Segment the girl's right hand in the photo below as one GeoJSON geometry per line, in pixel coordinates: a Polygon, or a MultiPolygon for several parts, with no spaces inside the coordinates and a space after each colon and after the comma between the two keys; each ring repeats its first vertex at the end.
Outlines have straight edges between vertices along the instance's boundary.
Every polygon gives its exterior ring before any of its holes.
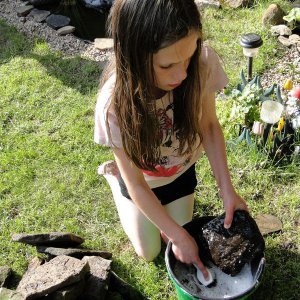
{"type": "Polygon", "coordinates": [[[197,266],[201,271],[206,279],[208,278],[208,273],[206,269],[206,268],[202,262],[199,257],[199,250],[197,245],[195,241],[191,235],[185,230],[183,228],[182,233],[182,235],[178,240],[172,241],[172,250],[176,259],[186,264],[193,264],[197,266]]]}

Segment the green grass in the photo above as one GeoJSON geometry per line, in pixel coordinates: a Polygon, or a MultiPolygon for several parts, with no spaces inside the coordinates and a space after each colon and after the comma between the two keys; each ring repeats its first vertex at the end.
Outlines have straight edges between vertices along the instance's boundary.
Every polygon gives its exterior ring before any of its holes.
{"type": "MultiPolygon", "coordinates": [[[[29,258],[37,254],[34,248],[11,241],[11,234],[19,232],[33,233],[55,231],[67,231],[84,236],[86,247],[113,252],[113,270],[149,299],[176,299],[175,289],[166,272],[163,253],[153,262],[147,263],[137,257],[121,227],[108,185],[96,172],[98,164],[113,157],[107,148],[97,146],[93,141],[93,115],[101,69],[98,63],[77,57],[66,57],[60,53],[51,51],[44,42],[39,40],[31,41],[0,20],[0,229],[0,265],[8,265],[14,270],[16,281],[26,269],[29,258]]],[[[234,183],[238,191],[247,201],[254,216],[259,213],[269,213],[277,216],[283,221],[283,232],[266,237],[266,252],[267,266],[261,286],[251,299],[297,299],[299,282],[300,204],[299,165],[295,162],[279,168],[272,167],[260,168],[255,167],[266,158],[254,149],[241,146],[228,148],[228,160],[234,183]]],[[[233,86],[238,82],[238,74],[244,62],[237,36],[251,29],[263,35],[264,41],[260,57],[255,60],[255,67],[260,72],[276,63],[279,57],[274,54],[275,41],[257,21],[263,10],[270,1],[262,1],[252,10],[243,9],[235,11],[227,10],[218,11],[210,9],[204,13],[207,36],[225,61],[226,68],[233,86]],[[246,19],[248,27],[243,27],[246,19]]],[[[224,212],[207,159],[203,156],[197,165],[198,183],[196,196],[195,215],[216,215],[224,212]]],[[[218,111],[227,140],[232,138],[226,113],[230,110],[230,102],[218,102],[218,111]]]]}

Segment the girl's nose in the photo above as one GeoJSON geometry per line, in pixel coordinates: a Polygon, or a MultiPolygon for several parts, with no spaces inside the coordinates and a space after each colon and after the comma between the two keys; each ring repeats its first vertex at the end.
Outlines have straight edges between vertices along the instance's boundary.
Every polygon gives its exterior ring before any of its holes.
{"type": "Polygon", "coordinates": [[[180,63],[182,64],[178,64],[175,72],[174,73],[174,80],[177,84],[177,82],[180,83],[184,80],[186,79],[187,75],[187,67],[185,63],[180,63]]]}

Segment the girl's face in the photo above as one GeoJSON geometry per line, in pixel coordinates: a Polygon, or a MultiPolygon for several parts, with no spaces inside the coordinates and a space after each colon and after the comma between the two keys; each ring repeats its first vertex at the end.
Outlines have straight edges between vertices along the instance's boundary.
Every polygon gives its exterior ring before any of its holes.
{"type": "Polygon", "coordinates": [[[182,83],[186,79],[187,75],[187,70],[190,61],[197,48],[197,42],[199,38],[199,34],[195,31],[191,31],[188,35],[167,47],[161,49],[153,55],[153,63],[155,82],[156,87],[162,90],[166,91],[170,91],[174,89],[182,83]]]}

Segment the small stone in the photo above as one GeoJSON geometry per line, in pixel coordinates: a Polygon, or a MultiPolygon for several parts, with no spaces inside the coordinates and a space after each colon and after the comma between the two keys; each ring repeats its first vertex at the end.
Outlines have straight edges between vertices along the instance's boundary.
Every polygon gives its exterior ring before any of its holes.
{"type": "Polygon", "coordinates": [[[24,17],[28,15],[33,8],[34,10],[34,6],[30,5],[25,5],[27,6],[21,6],[16,9],[17,13],[17,16],[22,17],[24,17]]]}
{"type": "Polygon", "coordinates": [[[33,21],[40,23],[46,20],[46,18],[50,15],[50,11],[45,10],[33,9],[28,15],[27,17],[31,19],[33,19],[33,21]]]}
{"type": "Polygon", "coordinates": [[[89,270],[89,267],[87,263],[72,257],[62,255],[57,257],[46,263],[38,267],[32,272],[25,273],[20,282],[17,288],[17,292],[27,299],[35,299],[45,295],[53,292],[59,289],[77,282],[81,281],[89,270]]]}
{"type": "Polygon", "coordinates": [[[3,300],[25,300],[23,296],[19,293],[13,290],[8,289],[4,288],[0,288],[0,299],[3,300]]]}
{"type": "Polygon", "coordinates": [[[290,47],[294,44],[293,43],[290,39],[283,36],[279,36],[278,39],[279,42],[286,47],[290,47]]]}
{"type": "Polygon", "coordinates": [[[108,49],[113,48],[113,39],[107,38],[96,38],[94,41],[94,47],[101,50],[105,50],[108,49]]]}
{"type": "Polygon", "coordinates": [[[90,268],[90,275],[86,282],[87,285],[85,291],[82,296],[83,299],[104,300],[106,299],[106,291],[108,290],[111,262],[111,260],[107,260],[100,257],[92,256],[86,256],[81,260],[88,263],[90,268]]]}
{"type": "Polygon", "coordinates": [[[60,35],[66,35],[74,32],[75,31],[75,27],[73,26],[68,25],[70,26],[65,26],[57,30],[57,34],[60,35]]]}
{"type": "Polygon", "coordinates": [[[300,36],[297,34],[293,34],[289,36],[289,40],[294,44],[299,43],[300,41],[300,36]]]}
{"type": "Polygon", "coordinates": [[[196,5],[200,8],[210,7],[215,8],[220,8],[221,6],[220,1],[216,0],[195,0],[196,5]]]}
{"type": "Polygon", "coordinates": [[[63,247],[70,247],[79,245],[83,243],[84,239],[78,236],[71,233],[56,232],[53,232],[49,233],[27,234],[23,233],[17,234],[13,234],[12,239],[14,241],[36,246],[41,245],[47,246],[45,245],[47,245],[63,247]]]}
{"type": "Polygon", "coordinates": [[[273,25],[278,25],[283,23],[283,17],[285,14],[284,12],[279,5],[275,4],[271,4],[264,13],[262,19],[263,24],[266,25],[270,24],[273,25]]]}
{"type": "Polygon", "coordinates": [[[227,6],[233,8],[251,7],[252,7],[254,2],[253,0],[224,0],[223,3],[224,6],[227,6]]]}
{"type": "Polygon", "coordinates": [[[52,28],[56,30],[62,27],[67,26],[68,26],[70,22],[70,18],[62,15],[58,15],[52,14],[46,18],[46,23],[52,28]]]}
{"type": "Polygon", "coordinates": [[[109,259],[113,256],[111,252],[103,251],[99,251],[87,249],[77,248],[64,248],[46,247],[40,246],[36,248],[38,252],[47,254],[52,256],[56,256],[65,255],[81,259],[85,256],[101,256],[102,258],[109,259]]]}
{"type": "Polygon", "coordinates": [[[12,272],[11,268],[7,266],[0,266],[0,287],[3,287],[7,282],[7,281],[9,278],[12,272]]]}
{"type": "Polygon", "coordinates": [[[256,216],[255,220],[262,235],[266,235],[272,233],[280,232],[282,229],[282,222],[275,216],[268,214],[260,214],[256,216]]]}
{"type": "Polygon", "coordinates": [[[286,36],[290,36],[292,33],[291,29],[288,26],[284,25],[281,24],[281,25],[272,26],[271,29],[271,34],[274,36],[279,36],[277,35],[286,36]]]}

